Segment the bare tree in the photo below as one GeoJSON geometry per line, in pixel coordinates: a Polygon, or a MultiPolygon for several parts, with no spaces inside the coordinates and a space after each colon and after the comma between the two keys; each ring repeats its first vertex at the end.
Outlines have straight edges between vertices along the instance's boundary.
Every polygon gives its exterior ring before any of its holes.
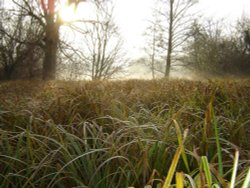
{"type": "Polygon", "coordinates": [[[145,31],[144,35],[146,42],[146,46],[144,49],[145,51],[148,55],[150,60],[149,61],[149,66],[151,70],[152,74],[152,78],[155,79],[156,75],[156,73],[165,73],[161,71],[163,69],[159,69],[162,58],[163,57],[165,41],[164,38],[164,31],[160,14],[159,15],[159,10],[158,8],[154,8],[153,11],[152,18],[153,19],[148,22],[149,24],[145,31]]]}
{"type": "Polygon", "coordinates": [[[8,11],[4,9],[1,9],[1,15],[2,17],[0,25],[0,65],[2,70],[3,76],[2,74],[2,79],[9,79],[25,77],[26,78],[30,78],[34,77],[35,72],[33,71],[38,67],[37,62],[41,59],[42,55],[40,45],[39,43],[41,38],[41,32],[40,28],[37,23],[32,19],[27,19],[24,14],[22,10],[18,10],[19,14],[15,15],[8,11]]]}
{"type": "Polygon", "coordinates": [[[236,28],[236,31],[232,30],[229,34],[225,32],[222,28],[226,27],[221,20],[216,22],[209,20],[205,22],[203,20],[202,23],[194,22],[186,48],[186,54],[183,59],[189,69],[193,70],[195,74],[201,77],[209,77],[214,76],[218,77],[231,76],[238,76],[249,75],[250,66],[249,60],[250,60],[248,52],[246,50],[246,45],[244,42],[244,29],[240,28],[236,28]]]}
{"type": "MultiPolygon", "coordinates": [[[[44,80],[56,79],[55,78],[56,69],[57,61],[57,53],[59,41],[59,29],[60,27],[63,23],[61,19],[60,18],[58,10],[58,4],[61,2],[58,0],[42,0],[38,1],[28,0],[12,0],[15,4],[22,8],[25,12],[25,14],[30,16],[37,20],[40,23],[44,30],[44,51],[43,72],[42,76],[44,80]]],[[[72,0],[68,1],[69,4],[73,4],[76,6],[81,2],[86,0],[72,0]]]]}
{"type": "MultiPolygon", "coordinates": [[[[60,41],[58,58],[60,58],[59,62],[60,62],[57,69],[59,78],[61,79],[72,80],[77,80],[82,79],[84,78],[84,74],[87,68],[86,64],[84,64],[83,53],[81,50],[74,42],[75,38],[73,41],[69,40],[67,36],[63,35],[62,38],[64,38],[63,42],[62,40],[60,41]]],[[[73,30],[70,31],[74,32],[69,35],[71,35],[76,34],[73,36],[77,36],[77,32],[73,30]]],[[[78,35],[78,40],[80,39],[78,35]]],[[[68,29],[67,32],[68,34],[68,29]]]]}
{"type": "Polygon", "coordinates": [[[243,15],[241,19],[238,20],[236,26],[236,31],[237,29],[238,33],[241,33],[241,36],[238,37],[242,37],[243,40],[242,41],[245,46],[245,51],[243,52],[250,52],[250,20],[249,16],[243,15]]]}
{"type": "Polygon", "coordinates": [[[217,52],[220,50],[220,45],[222,42],[222,37],[223,39],[222,32],[221,27],[222,27],[219,23],[215,23],[210,20],[205,23],[206,24],[201,24],[197,21],[196,21],[192,24],[192,28],[190,31],[189,35],[190,37],[186,47],[185,46],[186,54],[188,54],[183,60],[189,69],[199,72],[204,75],[207,74],[215,73],[215,71],[219,71],[220,70],[218,66],[219,62],[219,56],[217,52]]]}
{"type": "Polygon", "coordinates": [[[125,55],[122,49],[123,41],[120,36],[118,28],[114,22],[113,17],[113,11],[114,7],[111,1],[101,2],[96,1],[94,4],[96,14],[94,20],[96,21],[91,25],[85,25],[85,31],[83,37],[83,42],[82,46],[83,50],[83,57],[82,57],[87,69],[87,75],[91,77],[92,80],[101,79],[110,79],[116,74],[121,71],[126,62],[125,55]]]}
{"type": "Polygon", "coordinates": [[[187,35],[185,34],[189,31],[190,25],[193,19],[194,13],[189,11],[191,10],[191,9],[197,1],[198,0],[159,0],[165,5],[162,5],[168,7],[162,13],[162,15],[166,18],[167,24],[166,22],[167,28],[166,26],[167,36],[167,47],[165,71],[165,77],[169,77],[172,64],[173,60],[173,53],[178,50],[180,50],[181,45],[187,40],[187,35]]]}

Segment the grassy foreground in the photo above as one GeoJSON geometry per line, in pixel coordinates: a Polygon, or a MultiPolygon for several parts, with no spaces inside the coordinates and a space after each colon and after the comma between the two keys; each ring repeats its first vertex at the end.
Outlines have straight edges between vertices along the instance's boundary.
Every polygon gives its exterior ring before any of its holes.
{"type": "Polygon", "coordinates": [[[0,187],[62,187],[121,188],[134,187],[139,188],[148,187],[163,188],[174,187],[197,187],[250,188],[250,80],[205,82],[176,80],[169,81],[165,80],[145,81],[139,80],[104,82],[100,81],[72,82],[58,82],[20,81],[0,83],[0,187]]]}

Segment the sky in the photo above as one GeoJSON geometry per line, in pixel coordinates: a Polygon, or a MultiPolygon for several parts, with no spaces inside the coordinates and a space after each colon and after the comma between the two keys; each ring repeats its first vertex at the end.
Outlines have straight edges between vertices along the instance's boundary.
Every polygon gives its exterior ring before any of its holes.
{"type": "Polygon", "coordinates": [[[116,4],[115,15],[116,19],[121,31],[123,38],[124,36],[125,42],[125,46],[129,51],[130,56],[139,56],[140,52],[140,48],[143,48],[144,39],[143,39],[142,35],[144,31],[147,26],[147,21],[151,15],[151,13],[153,5],[153,0],[116,0],[116,4]]]}
{"type": "MultiPolygon", "coordinates": [[[[155,0],[114,0],[115,4],[115,11],[114,13],[116,21],[119,27],[124,40],[124,46],[129,55],[134,58],[137,58],[141,56],[143,52],[144,43],[144,39],[142,35],[145,30],[147,26],[147,20],[150,18],[152,9],[154,5],[155,0]]],[[[250,16],[250,0],[199,0],[195,7],[198,12],[205,17],[209,18],[218,19],[225,18],[231,22],[235,21],[241,17],[243,13],[250,16]]],[[[79,10],[79,14],[81,18],[87,19],[91,19],[91,5],[86,2],[81,4],[81,8],[77,10],[79,10]]],[[[66,18],[72,16],[72,11],[66,11],[64,14],[66,18]]],[[[9,2],[9,0],[5,0],[5,4],[9,2]]],[[[66,0],[59,0],[64,2],[68,0],[66,0]]]]}
{"type": "MultiPolygon", "coordinates": [[[[130,56],[135,57],[140,57],[143,48],[144,42],[142,35],[147,25],[147,20],[150,16],[154,1],[155,0],[115,0],[116,8],[115,13],[116,19],[121,31],[125,41],[125,47],[130,55],[130,56]]],[[[199,3],[195,5],[196,10],[205,17],[209,18],[220,19],[225,18],[231,22],[235,21],[242,16],[243,12],[248,15],[250,15],[250,0],[199,0],[199,3]]]]}

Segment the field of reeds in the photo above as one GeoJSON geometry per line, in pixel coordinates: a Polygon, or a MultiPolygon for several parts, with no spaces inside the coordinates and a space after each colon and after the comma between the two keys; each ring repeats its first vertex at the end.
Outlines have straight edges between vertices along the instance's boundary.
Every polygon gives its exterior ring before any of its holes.
{"type": "Polygon", "coordinates": [[[127,81],[87,81],[75,82],[55,81],[51,82],[31,81],[16,81],[0,83],[0,187],[20,187],[24,188],[53,187],[67,188],[71,187],[84,188],[126,188],[130,187],[141,188],[168,188],[172,187],[207,188],[219,187],[226,188],[250,188],[250,80],[222,81],[148,80],[129,80],[127,81]]]}

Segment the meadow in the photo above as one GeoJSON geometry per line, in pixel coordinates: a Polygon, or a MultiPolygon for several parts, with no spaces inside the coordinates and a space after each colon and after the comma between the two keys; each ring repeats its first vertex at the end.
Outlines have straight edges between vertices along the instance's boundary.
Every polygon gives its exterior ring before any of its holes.
{"type": "Polygon", "coordinates": [[[130,187],[141,188],[195,187],[208,188],[216,187],[231,188],[250,188],[250,80],[191,81],[183,80],[161,80],[97,81],[52,81],[48,82],[34,81],[13,81],[0,83],[0,187],[10,187],[35,188],[39,187],[116,188],[126,188],[130,187]]]}

